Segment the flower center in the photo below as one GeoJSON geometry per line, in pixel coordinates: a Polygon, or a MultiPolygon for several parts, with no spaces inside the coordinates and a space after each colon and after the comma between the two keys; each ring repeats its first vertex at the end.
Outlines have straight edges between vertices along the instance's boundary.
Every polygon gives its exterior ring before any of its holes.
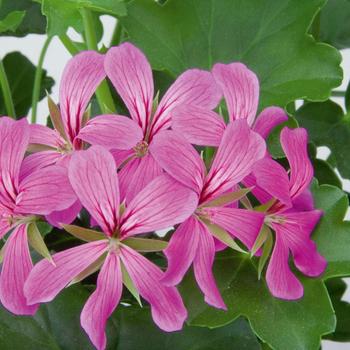
{"type": "Polygon", "coordinates": [[[286,219],[283,217],[276,215],[269,215],[265,217],[265,223],[268,225],[272,223],[283,224],[286,222],[286,219]]]}
{"type": "Polygon", "coordinates": [[[109,251],[118,251],[119,249],[120,242],[118,238],[113,237],[109,239],[109,251]]]}
{"type": "Polygon", "coordinates": [[[134,149],[136,156],[137,157],[141,158],[145,156],[148,152],[148,143],[145,141],[140,141],[134,148],[134,149]]]}
{"type": "Polygon", "coordinates": [[[66,142],[65,143],[61,143],[57,148],[57,151],[62,154],[67,154],[71,152],[72,152],[73,148],[71,147],[73,146],[66,142]]]}

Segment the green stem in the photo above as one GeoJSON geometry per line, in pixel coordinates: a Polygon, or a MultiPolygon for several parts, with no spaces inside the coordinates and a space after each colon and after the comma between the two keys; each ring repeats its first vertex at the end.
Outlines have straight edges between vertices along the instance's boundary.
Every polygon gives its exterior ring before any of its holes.
{"type": "MultiPolygon", "coordinates": [[[[94,31],[93,20],[90,10],[86,9],[87,8],[82,8],[81,13],[83,20],[85,35],[85,39],[89,50],[93,50],[98,51],[97,41],[96,36],[94,31]]],[[[109,113],[115,111],[114,101],[112,97],[108,86],[107,81],[104,80],[100,85],[96,91],[96,96],[102,112],[105,113],[109,113]]]]}
{"type": "Polygon", "coordinates": [[[38,63],[35,74],[34,84],[32,98],[32,108],[31,123],[36,123],[37,112],[37,108],[38,102],[40,98],[41,80],[42,78],[42,69],[45,56],[50,43],[53,37],[49,36],[46,40],[43,46],[40,54],[38,63]]]}
{"type": "Polygon", "coordinates": [[[332,91],[332,96],[335,97],[344,97],[346,93],[346,91],[332,91]]]}
{"type": "Polygon", "coordinates": [[[59,38],[62,43],[70,54],[73,56],[79,53],[79,50],[72,40],[71,40],[67,34],[62,34],[64,35],[60,35],[59,38]]]}
{"type": "Polygon", "coordinates": [[[110,44],[110,47],[119,45],[121,41],[123,32],[123,28],[119,22],[119,20],[118,20],[115,27],[110,44]]]}
{"type": "Polygon", "coordinates": [[[16,116],[13,102],[10,88],[5,70],[3,64],[2,60],[0,60],[0,84],[3,94],[6,111],[8,116],[15,118],[16,116]]]}

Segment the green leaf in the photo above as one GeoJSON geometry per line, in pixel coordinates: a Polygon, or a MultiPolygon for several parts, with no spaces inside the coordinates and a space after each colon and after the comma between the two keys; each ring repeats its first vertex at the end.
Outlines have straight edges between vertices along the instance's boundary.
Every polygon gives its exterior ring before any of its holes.
{"type": "Polygon", "coordinates": [[[339,85],[342,79],[342,72],[339,66],[341,59],[339,52],[328,45],[317,43],[307,32],[315,14],[324,4],[325,0],[310,0],[301,2],[297,0],[265,0],[222,0],[218,1],[208,0],[169,0],[162,6],[155,1],[143,0],[135,0],[127,4],[128,16],[120,19],[129,34],[130,40],[143,50],[155,70],[167,70],[175,76],[186,69],[194,67],[210,69],[215,62],[225,62],[242,61],[258,75],[261,85],[260,107],[268,105],[284,105],[298,98],[307,98],[311,100],[322,100],[328,97],[332,88],[339,85]]]}
{"type": "Polygon", "coordinates": [[[96,230],[89,229],[74,225],[69,225],[65,224],[61,226],[69,233],[75,237],[81,240],[88,242],[106,239],[106,238],[102,232],[94,231],[96,230]]]}
{"type": "Polygon", "coordinates": [[[283,158],[286,156],[285,155],[281,146],[280,139],[280,134],[282,130],[284,127],[288,127],[292,129],[298,127],[298,122],[293,117],[289,117],[288,121],[285,122],[279,125],[272,131],[268,137],[267,142],[268,150],[271,155],[275,158],[283,158]]]}
{"type": "Polygon", "coordinates": [[[314,198],[316,208],[323,210],[323,216],[312,236],[317,245],[317,248],[321,255],[325,257],[328,263],[326,271],[322,278],[326,279],[341,276],[350,276],[350,222],[344,220],[349,204],[347,195],[338,188],[330,185],[324,185],[320,186],[315,182],[312,187],[312,191],[314,198]]]}
{"type": "Polygon", "coordinates": [[[349,112],[350,110],[350,80],[349,82],[346,90],[345,97],[345,106],[347,111],[349,112]]]}
{"type": "Polygon", "coordinates": [[[342,189],[342,183],[338,176],[331,165],[327,162],[323,160],[318,159],[314,159],[313,161],[314,171],[314,175],[317,179],[320,185],[325,184],[329,184],[337,187],[341,189],[342,189]]]}
{"type": "Polygon", "coordinates": [[[18,36],[21,37],[31,33],[40,34],[44,34],[45,32],[46,21],[44,16],[41,14],[40,4],[33,1],[25,0],[2,0],[0,3],[0,18],[4,18],[10,14],[15,12],[16,13],[23,13],[23,18],[20,18],[19,14],[18,15],[16,23],[19,23],[15,27],[6,29],[8,30],[0,35],[18,36]]]}
{"type": "Polygon", "coordinates": [[[4,18],[5,19],[0,20],[0,33],[8,31],[14,32],[20,24],[22,21],[25,15],[25,11],[14,11],[10,13],[4,18]]]}
{"type": "Polygon", "coordinates": [[[48,22],[47,31],[48,35],[64,35],[69,27],[73,27],[77,32],[82,33],[84,28],[80,11],[83,7],[102,14],[106,14],[123,16],[126,15],[126,8],[123,0],[42,0],[42,10],[46,17],[48,22]]]}
{"type": "Polygon", "coordinates": [[[328,0],[327,3],[322,10],[320,14],[319,25],[319,39],[332,45],[338,48],[338,49],[342,49],[350,47],[350,2],[347,0],[328,0]]]}
{"type": "Polygon", "coordinates": [[[335,332],[326,336],[326,338],[335,341],[342,341],[340,342],[350,341],[350,304],[342,300],[342,298],[347,288],[347,284],[341,279],[330,279],[326,284],[334,308],[336,313],[337,323],[335,332]]]}
{"type": "Polygon", "coordinates": [[[42,305],[37,313],[34,317],[22,316],[14,316],[0,306],[0,342],[2,350],[24,349],[27,350],[49,350],[76,349],[93,350],[94,348],[90,343],[80,326],[79,318],[82,307],[89,294],[86,289],[79,286],[74,286],[62,291],[56,299],[48,304],[42,305]]]}
{"type": "Polygon", "coordinates": [[[231,252],[223,252],[218,254],[214,268],[215,277],[228,310],[221,311],[211,307],[204,303],[192,276],[186,278],[181,287],[182,294],[185,298],[186,304],[189,310],[189,321],[190,325],[200,326],[212,328],[219,327],[229,323],[241,316],[248,318],[250,325],[258,337],[274,349],[292,350],[299,349],[319,349],[321,336],[333,331],[335,327],[335,316],[325,287],[321,280],[299,277],[304,286],[304,297],[297,301],[285,301],[273,297],[269,291],[264,279],[258,280],[257,269],[250,259],[231,252]]]}
{"type": "MultiPolygon", "coordinates": [[[[8,79],[16,113],[17,116],[22,117],[26,115],[31,107],[33,86],[34,86],[35,67],[25,56],[18,52],[13,52],[6,55],[3,61],[4,66],[8,79]]],[[[50,91],[54,83],[53,79],[47,76],[46,71],[43,69],[40,94],[40,100],[45,97],[46,93],[45,90],[50,91]]],[[[2,93],[0,95],[0,115],[6,115],[2,93]]]]}
{"type": "Polygon", "coordinates": [[[296,117],[300,125],[308,129],[311,141],[312,141],[318,146],[326,146],[330,148],[337,167],[341,175],[346,178],[350,178],[350,163],[347,156],[350,145],[350,115],[344,115],[341,107],[332,101],[328,100],[328,101],[316,103],[305,103],[296,113],[296,117]]]}
{"type": "Polygon", "coordinates": [[[135,307],[119,307],[119,310],[113,315],[113,320],[116,320],[118,333],[118,345],[114,350],[139,350],[143,349],[162,350],[226,350],[230,349],[251,350],[259,350],[260,346],[255,336],[251,330],[247,322],[241,318],[221,328],[211,330],[206,328],[185,326],[183,330],[179,332],[166,333],[161,331],[153,322],[150,315],[150,311],[148,307],[142,309],[135,307]]]}
{"type": "Polygon", "coordinates": [[[161,251],[167,248],[168,242],[161,240],[146,238],[138,238],[132,237],[126,239],[121,242],[122,243],[130,247],[135,250],[142,252],[154,252],[161,251]]]}

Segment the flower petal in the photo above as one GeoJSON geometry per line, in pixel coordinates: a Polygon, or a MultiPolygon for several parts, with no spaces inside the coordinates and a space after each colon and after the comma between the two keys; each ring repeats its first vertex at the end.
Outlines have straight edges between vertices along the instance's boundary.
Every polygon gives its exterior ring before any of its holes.
{"type": "Polygon", "coordinates": [[[155,135],[160,130],[169,128],[171,125],[171,112],[176,107],[184,104],[194,106],[200,106],[201,108],[210,110],[216,107],[220,100],[221,94],[215,82],[211,73],[203,70],[195,69],[190,69],[181,74],[177,79],[170,87],[161,100],[153,118],[151,133],[151,137],[155,135]]]}
{"type": "Polygon", "coordinates": [[[129,43],[124,43],[116,47],[113,47],[107,52],[105,60],[105,69],[108,76],[120,96],[123,100],[130,113],[131,117],[145,132],[150,120],[152,108],[154,89],[152,71],[147,59],[141,51],[133,45],[129,43]]]}
{"type": "Polygon", "coordinates": [[[227,310],[227,308],[222,298],[215,281],[212,270],[213,266],[216,249],[214,239],[206,227],[200,221],[198,226],[199,232],[198,231],[199,240],[197,248],[197,252],[194,261],[194,272],[196,280],[201,290],[205,296],[205,300],[208,304],[220,309],[227,310]]]}
{"type": "Polygon", "coordinates": [[[293,199],[302,194],[309,185],[313,177],[313,167],[309,158],[307,149],[308,137],[307,132],[304,128],[290,129],[286,127],[282,130],[280,138],[282,147],[290,165],[291,172],[290,173],[290,192],[293,199]]]}
{"type": "Polygon", "coordinates": [[[121,194],[121,199],[126,201],[127,204],[143,189],[153,180],[158,176],[162,174],[162,170],[151,154],[148,154],[140,158],[136,157],[132,159],[123,167],[119,173],[120,188],[121,194]]]}
{"type": "Polygon", "coordinates": [[[21,165],[20,172],[20,182],[26,177],[36,170],[39,169],[56,164],[63,156],[61,153],[54,151],[45,151],[41,152],[38,152],[30,155],[25,158],[24,159],[21,165]]]}
{"type": "Polygon", "coordinates": [[[100,145],[106,148],[110,149],[127,150],[135,146],[143,138],[143,134],[142,130],[137,123],[136,123],[130,118],[118,115],[100,115],[88,121],[87,125],[82,128],[78,136],[80,139],[93,145],[100,145]]]}
{"type": "Polygon", "coordinates": [[[83,115],[92,96],[101,82],[105,77],[104,66],[103,68],[104,56],[94,51],[83,51],[70,59],[64,70],[61,80],[59,96],[61,116],[65,127],[66,133],[72,143],[79,132],[82,125],[82,121],[83,115]]]}
{"type": "Polygon", "coordinates": [[[80,319],[81,321],[81,325],[88,335],[91,341],[98,350],[104,350],[106,347],[106,336],[105,329],[107,321],[118,304],[120,300],[123,288],[120,262],[119,258],[115,252],[110,252],[107,257],[98,275],[96,288],[87,301],[82,311],[80,319]]]}
{"type": "Polygon", "coordinates": [[[106,150],[100,146],[92,146],[87,150],[74,152],[69,167],[69,178],[72,186],[81,203],[94,218],[105,233],[109,235],[113,234],[118,225],[119,205],[119,189],[117,172],[114,160],[111,154],[106,150]]]}
{"type": "Polygon", "coordinates": [[[45,145],[54,148],[56,148],[60,146],[65,144],[65,141],[56,130],[52,129],[49,128],[43,125],[35,124],[30,124],[29,126],[30,134],[29,143],[32,144],[36,144],[45,145]]]}
{"type": "Polygon", "coordinates": [[[54,211],[66,209],[72,205],[76,200],[76,196],[70,184],[68,177],[67,169],[60,166],[53,165],[45,168],[36,170],[21,181],[19,187],[19,193],[16,199],[16,207],[15,211],[18,213],[46,215],[54,211]]]}
{"type": "Polygon", "coordinates": [[[48,302],[54,299],[59,292],[69,284],[79,273],[83,271],[94,262],[107,250],[108,244],[107,240],[101,240],[88,243],[56,253],[52,257],[54,265],[46,259],[42,260],[34,266],[24,286],[24,291],[28,304],[31,305],[37,303],[48,302]]]}
{"type": "Polygon", "coordinates": [[[187,317],[187,312],[180,295],[176,288],[164,286],[160,281],[163,277],[163,273],[159,268],[144,257],[135,251],[124,245],[121,250],[121,258],[136,288],[144,299],[150,303],[152,316],[155,323],[163,330],[168,332],[175,331],[182,329],[184,321],[187,317]]]}
{"type": "Polygon", "coordinates": [[[165,171],[171,176],[184,185],[195,191],[198,195],[201,192],[205,174],[205,166],[197,151],[193,148],[191,144],[178,133],[170,130],[165,130],[158,133],[154,138],[150,146],[150,151],[154,158],[165,171]]]}
{"type": "Polygon", "coordinates": [[[318,253],[316,245],[310,238],[311,234],[323,213],[317,210],[306,212],[295,212],[283,213],[282,216],[286,221],[285,223],[281,224],[274,223],[273,226],[276,231],[276,234],[283,235],[285,243],[289,248],[293,255],[295,265],[300,271],[306,275],[314,277],[318,276],[324,272],[327,264],[326,260],[318,253]]]}
{"type": "Polygon", "coordinates": [[[82,208],[82,207],[79,200],[76,200],[71,206],[66,209],[59,211],[54,211],[46,216],[46,220],[53,226],[60,228],[62,223],[63,224],[69,224],[73,222],[75,220],[82,208]]]}
{"type": "Polygon", "coordinates": [[[290,300],[300,299],[303,295],[303,287],[299,280],[295,276],[291,271],[288,263],[289,257],[289,250],[280,234],[276,234],[275,244],[266,273],[266,281],[269,289],[273,296],[283,299],[290,300]]]}
{"type": "Polygon", "coordinates": [[[194,211],[197,205],[198,198],[194,192],[180,184],[169,176],[164,174],[157,177],[151,182],[140,192],[139,192],[129,204],[121,219],[121,232],[124,237],[168,228],[174,225],[182,222],[190,216],[194,211]]]}
{"type": "Polygon", "coordinates": [[[8,204],[10,207],[13,203],[18,189],[19,181],[19,175],[21,164],[27,148],[29,140],[29,127],[25,118],[17,121],[7,117],[1,117],[0,120],[0,196],[0,200],[4,205],[8,204]]]}
{"type": "Polygon", "coordinates": [[[224,131],[226,127],[225,123],[222,117],[216,113],[198,106],[184,105],[180,105],[171,112],[172,123],[171,125],[172,129],[183,135],[190,143],[203,146],[217,146],[219,145],[224,131]]]}
{"type": "Polygon", "coordinates": [[[200,224],[197,219],[191,216],[178,227],[172,235],[167,248],[163,251],[168,261],[168,267],[162,280],[165,285],[176,285],[180,283],[193,261],[196,254],[198,245],[200,230],[199,226],[200,224]]]}
{"type": "Polygon", "coordinates": [[[280,164],[273,160],[269,158],[265,157],[265,158],[256,162],[253,168],[253,173],[256,179],[257,185],[267,192],[273,197],[277,199],[286,206],[290,207],[292,206],[291,201],[289,190],[289,180],[288,175],[286,171],[280,164]]]}
{"type": "Polygon", "coordinates": [[[241,241],[250,249],[252,248],[263,224],[265,215],[262,213],[245,209],[241,209],[224,207],[216,207],[212,208],[206,208],[205,211],[209,217],[212,222],[221,227],[227,231],[236,238],[237,238],[241,241]]]}
{"type": "Polygon", "coordinates": [[[266,140],[270,133],[276,126],[288,120],[288,116],[283,109],[279,107],[272,106],[264,109],[258,116],[254,124],[253,130],[261,135],[266,140]]]}
{"type": "Polygon", "coordinates": [[[309,188],[305,190],[295,198],[293,200],[293,210],[298,211],[310,211],[314,209],[314,201],[313,196],[309,188]]]}
{"type": "MultiPolygon", "coordinates": [[[[134,149],[130,149],[128,150],[110,150],[111,153],[115,161],[117,168],[121,167],[124,164],[122,163],[127,163],[127,161],[135,156],[135,151],[134,149]]],[[[121,180],[119,177],[119,181],[121,184],[121,180]]]]}
{"type": "Polygon", "coordinates": [[[38,308],[38,305],[32,305],[28,306],[23,291],[24,284],[33,266],[30,255],[28,246],[26,225],[18,225],[6,242],[4,257],[0,279],[0,300],[4,307],[13,313],[19,315],[34,315],[38,308]]]}
{"type": "Polygon", "coordinates": [[[255,162],[264,157],[266,150],[266,146],[264,141],[260,135],[250,130],[245,120],[238,120],[229,124],[226,129],[211,168],[206,179],[204,192],[202,194],[202,202],[213,199],[217,196],[230,190],[246,176],[250,173],[255,162]]]}
{"type": "Polygon", "coordinates": [[[215,64],[212,71],[216,81],[223,93],[225,98],[229,114],[229,117],[231,121],[238,119],[246,119],[248,123],[251,127],[254,122],[257,110],[259,98],[259,82],[257,76],[242,63],[223,64],[219,63],[215,64]]]}

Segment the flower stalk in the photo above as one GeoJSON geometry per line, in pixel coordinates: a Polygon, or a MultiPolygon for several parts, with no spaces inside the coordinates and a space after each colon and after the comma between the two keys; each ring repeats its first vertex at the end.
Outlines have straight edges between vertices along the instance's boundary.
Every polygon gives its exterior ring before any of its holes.
{"type": "MultiPolygon", "coordinates": [[[[91,12],[88,9],[84,8],[81,11],[81,13],[83,20],[85,34],[85,38],[88,49],[98,51],[97,41],[93,26],[93,20],[91,12]]],[[[103,113],[107,113],[111,111],[115,111],[115,107],[113,99],[108,86],[107,81],[104,80],[96,91],[96,95],[100,108],[103,113]]]]}
{"type": "Polygon", "coordinates": [[[2,91],[4,99],[5,108],[6,108],[7,115],[13,118],[17,117],[16,116],[13,102],[11,92],[6,73],[2,60],[0,60],[0,84],[2,91]]]}
{"type": "Polygon", "coordinates": [[[40,96],[41,83],[42,75],[43,62],[47,52],[47,50],[51,42],[52,38],[51,36],[48,36],[44,43],[43,47],[40,54],[38,63],[35,74],[34,84],[32,98],[32,106],[31,123],[36,123],[37,115],[37,107],[40,96]]]}

